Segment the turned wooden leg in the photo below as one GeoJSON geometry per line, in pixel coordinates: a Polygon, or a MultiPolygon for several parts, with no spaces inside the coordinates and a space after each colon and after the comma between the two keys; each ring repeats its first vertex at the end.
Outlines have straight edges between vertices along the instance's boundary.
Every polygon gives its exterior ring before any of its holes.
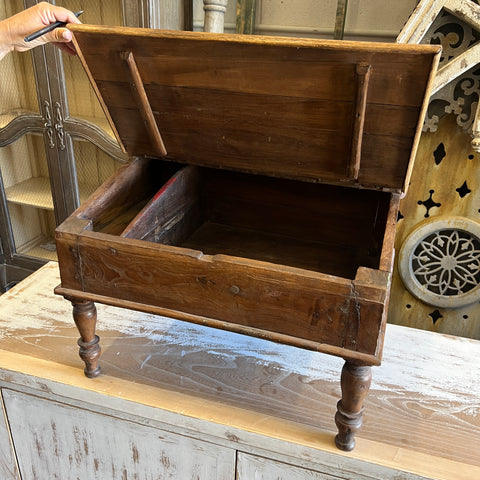
{"type": "Polygon", "coordinates": [[[94,303],[90,301],[85,301],[72,298],[68,298],[71,302],[73,306],[73,317],[78,330],[80,334],[80,339],[78,340],[79,350],[79,354],[85,365],[84,373],[87,377],[92,378],[100,375],[101,371],[98,365],[98,361],[101,353],[101,349],[99,343],[99,338],[95,333],[97,314],[96,308],[94,303]]]}
{"type": "Polygon", "coordinates": [[[369,390],[372,376],[370,366],[359,365],[346,361],[342,370],[341,379],[342,398],[337,405],[337,411],[335,417],[335,422],[338,429],[338,433],[335,438],[335,442],[338,448],[345,451],[351,451],[355,446],[355,434],[360,428],[362,424],[363,406],[363,402],[369,390]]]}

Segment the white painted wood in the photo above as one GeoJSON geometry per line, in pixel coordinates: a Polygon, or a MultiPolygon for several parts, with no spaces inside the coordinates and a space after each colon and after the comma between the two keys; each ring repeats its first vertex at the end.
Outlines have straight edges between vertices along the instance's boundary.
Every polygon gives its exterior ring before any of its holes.
{"type": "Polygon", "coordinates": [[[175,480],[226,480],[234,478],[235,460],[235,451],[193,439],[72,407],[10,390],[4,390],[4,399],[19,460],[20,471],[23,479],[55,480],[77,479],[100,480],[168,479],[175,480]]]}
{"type": "Polygon", "coordinates": [[[445,0],[445,9],[468,24],[474,28],[478,30],[480,22],[480,6],[472,0],[445,0]]]}
{"type": "Polygon", "coordinates": [[[236,480],[339,480],[339,477],[302,468],[260,457],[239,453],[237,461],[237,475],[236,480]]]}
{"type": "Polygon", "coordinates": [[[480,153],[480,108],[477,107],[475,114],[474,120],[472,126],[472,133],[471,131],[472,139],[471,144],[474,151],[478,153],[480,153]]]}
{"type": "Polygon", "coordinates": [[[204,6],[205,15],[204,24],[204,32],[220,33],[224,33],[224,25],[225,13],[227,8],[228,0],[203,0],[204,6]]]}
{"type": "Polygon", "coordinates": [[[420,43],[421,39],[424,37],[430,26],[442,9],[447,0],[420,0],[417,6],[400,32],[396,39],[397,43],[420,43]]]}
{"type": "MultiPolygon", "coordinates": [[[[432,87],[432,95],[436,93],[448,84],[472,68],[480,63],[480,46],[476,44],[445,65],[445,66],[439,69],[435,77],[432,87]]],[[[480,23],[478,27],[480,27],[480,23]]]]}
{"type": "MultiPolygon", "coordinates": [[[[480,6],[469,0],[422,0],[408,20],[397,38],[397,43],[420,43],[430,27],[440,13],[444,9],[471,26],[476,30],[480,30],[480,6]]],[[[435,78],[432,90],[432,95],[474,66],[480,63],[480,50],[478,45],[474,45],[466,51],[448,63],[439,70],[435,78]]]]}
{"type": "MultiPolygon", "coordinates": [[[[123,358],[134,348],[135,355],[132,361],[139,362],[135,380],[140,381],[143,375],[154,378],[165,354],[174,355],[174,349],[182,359],[204,353],[212,369],[217,363],[224,369],[238,367],[238,359],[251,359],[258,365],[281,370],[288,367],[288,372],[299,375],[310,381],[319,378],[337,385],[343,359],[246,336],[146,313],[97,304],[98,316],[97,329],[104,350],[102,358],[110,363],[104,366],[104,370],[113,372],[114,362],[126,369],[123,358]]],[[[472,406],[472,398],[476,398],[477,414],[480,415],[480,341],[459,338],[388,324],[385,339],[383,364],[374,370],[371,390],[381,395],[420,397],[423,402],[438,405],[455,402],[459,410],[472,406]]],[[[83,366],[75,349],[75,341],[79,337],[73,322],[71,304],[62,297],[54,294],[53,290],[60,282],[58,263],[50,262],[0,298],[0,348],[10,348],[19,353],[35,352],[34,345],[45,359],[67,361],[69,356],[69,364],[77,366],[81,375],[83,366]],[[64,354],[60,351],[65,341],[67,350],[64,354]],[[72,338],[66,338],[67,332],[72,334],[72,338]]],[[[203,374],[193,387],[201,389],[201,381],[207,382],[203,374]]],[[[204,367],[197,363],[192,369],[204,367]]],[[[480,427],[478,445],[480,449],[480,427]]]]}
{"type": "Polygon", "coordinates": [[[0,395],[0,480],[20,480],[20,478],[16,462],[16,459],[11,442],[10,435],[4,408],[2,397],[0,395]]]}

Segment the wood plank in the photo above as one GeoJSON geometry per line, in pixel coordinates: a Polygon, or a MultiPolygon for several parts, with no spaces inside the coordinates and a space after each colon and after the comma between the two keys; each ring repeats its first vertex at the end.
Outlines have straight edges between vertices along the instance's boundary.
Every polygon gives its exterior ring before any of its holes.
{"type": "Polygon", "coordinates": [[[78,25],[70,25],[77,42],[81,42],[82,52],[88,56],[88,67],[95,72],[95,80],[121,81],[124,76],[116,66],[119,61],[107,53],[129,43],[135,46],[134,52],[145,84],[156,82],[163,85],[191,87],[214,86],[220,89],[249,93],[266,93],[275,91],[284,96],[304,96],[308,91],[313,98],[336,98],[351,99],[353,86],[348,84],[348,79],[357,63],[371,63],[375,73],[372,77],[372,92],[369,101],[373,103],[418,106],[422,101],[426,77],[431,67],[426,60],[430,55],[435,56],[439,49],[433,46],[318,40],[310,40],[280,37],[220,35],[186,32],[174,32],[78,25]],[[94,35],[100,31],[104,37],[103,42],[99,45],[94,35]],[[198,52],[202,53],[202,68],[198,68],[198,52]],[[246,76],[239,78],[238,70],[246,76]],[[344,85],[337,82],[344,82],[345,89],[336,87],[344,85]],[[334,72],[338,74],[338,78],[331,76],[334,72]],[[264,84],[269,79],[273,84],[264,84]]]}
{"type": "Polygon", "coordinates": [[[133,95],[136,101],[144,123],[146,127],[153,148],[153,152],[158,155],[166,156],[167,152],[161,135],[159,131],[146,93],[144,87],[143,81],[139,72],[135,58],[132,52],[128,51],[121,55],[127,63],[130,72],[133,95]]]}
{"type": "Polygon", "coordinates": [[[357,88],[354,112],[351,151],[349,165],[349,177],[357,181],[360,168],[361,158],[361,148],[364,130],[366,106],[367,100],[369,80],[371,73],[371,66],[367,64],[358,64],[356,68],[356,72],[357,88]]]}
{"type": "MultiPolygon", "coordinates": [[[[157,120],[168,141],[170,158],[179,162],[219,168],[228,168],[277,176],[335,183],[346,183],[348,167],[350,128],[346,129],[340,121],[338,127],[331,124],[332,129],[323,129],[320,123],[324,113],[331,109],[310,102],[293,104],[288,101],[275,100],[280,109],[271,111],[259,111],[255,99],[243,100],[237,96],[233,101],[222,101],[200,109],[195,102],[201,95],[193,95],[189,91],[180,101],[185,107],[183,114],[178,111],[170,111],[168,116],[158,115],[157,120]],[[294,114],[301,111],[308,112],[309,118],[300,129],[295,126],[294,114]],[[248,112],[248,120],[239,126],[234,112],[236,107],[248,112]],[[196,122],[205,123],[205,127],[199,130],[196,122]],[[239,157],[239,150],[247,153],[239,157]],[[180,123],[184,127],[178,130],[180,123]]],[[[366,126],[362,147],[363,156],[359,176],[359,183],[376,188],[380,185],[393,186],[402,184],[409,165],[403,159],[409,158],[413,143],[413,129],[409,129],[410,136],[384,136],[381,130],[390,127],[377,128],[377,134],[367,134],[366,126]],[[383,174],[379,178],[379,168],[383,174]]],[[[125,133],[124,138],[130,145],[132,150],[148,155],[151,144],[144,139],[141,117],[133,110],[122,108],[111,112],[118,125],[125,133]],[[132,118],[137,118],[135,124],[131,126],[132,118]]],[[[351,118],[350,108],[341,107],[331,114],[339,120],[351,118]]],[[[377,124],[392,112],[391,108],[384,111],[374,110],[377,124]]],[[[406,116],[391,115],[392,122],[398,120],[402,123],[406,116]]],[[[418,117],[418,110],[409,116],[418,117]]],[[[368,128],[372,127],[372,122],[368,122],[368,128]]]]}
{"type": "MultiPolygon", "coordinates": [[[[157,94],[162,107],[156,103],[155,94],[149,94],[156,116],[156,120],[168,145],[169,158],[184,163],[229,168],[296,177],[301,176],[313,179],[345,177],[347,172],[348,140],[350,133],[349,119],[353,116],[351,104],[336,105],[332,102],[286,99],[279,96],[261,97],[237,94],[225,95],[218,93],[206,103],[206,91],[185,90],[177,88],[167,91],[157,88],[157,94]],[[298,118],[300,114],[304,119],[299,125],[298,118]],[[243,115],[244,119],[240,121],[239,112],[243,115]],[[331,142],[332,137],[337,139],[336,143],[331,142]]],[[[138,116],[137,111],[124,107],[118,108],[112,107],[110,111],[119,129],[124,133],[123,140],[130,152],[148,154],[151,148],[140,117],[132,126],[132,119],[138,116]]]]}
{"type": "MultiPolygon", "coordinates": [[[[251,333],[275,340],[277,334],[283,335],[282,340],[295,345],[297,336],[302,344],[310,343],[316,349],[324,349],[329,345],[342,349],[343,355],[356,354],[365,355],[365,361],[376,363],[373,357],[377,352],[377,342],[384,307],[382,300],[386,295],[387,279],[370,287],[378,292],[378,299],[373,300],[359,295],[354,281],[319,273],[245,259],[220,255],[194,257],[189,251],[176,248],[87,232],[82,237],[73,241],[70,265],[81,261],[82,268],[79,272],[84,292],[102,296],[107,303],[127,301],[143,312],[158,308],[170,310],[175,317],[209,324],[218,328],[237,330],[242,327],[252,328],[251,333]],[[348,315],[350,325],[362,322],[362,327],[353,338],[346,329],[348,315]],[[157,279],[149,285],[142,280],[145,276],[157,279]],[[328,316],[329,322],[318,321],[324,314],[328,316]],[[257,309],[258,302],[262,302],[262,310],[257,309]]],[[[61,282],[64,289],[69,289],[69,280],[61,282]]],[[[76,295],[72,291],[69,295],[82,296],[82,290],[76,295]]]]}
{"type": "MultiPolygon", "coordinates": [[[[121,167],[92,194],[89,202],[80,206],[76,213],[78,217],[91,220],[97,229],[114,221],[119,222],[119,216],[130,210],[135,210],[134,216],[147,203],[157,190],[160,185],[168,181],[179,166],[170,163],[164,164],[157,164],[144,159],[136,159],[121,167]]],[[[125,224],[121,224],[118,230],[117,235],[125,228],[125,224]]],[[[130,216],[127,222],[134,217],[130,216]]]]}
{"type": "Polygon", "coordinates": [[[33,177],[23,181],[12,185],[4,190],[9,202],[22,205],[35,206],[44,209],[53,210],[53,205],[52,194],[50,186],[50,181],[48,177],[33,177]]]}
{"type": "Polygon", "coordinates": [[[200,171],[196,168],[190,166],[182,169],[167,181],[136,216],[130,222],[120,236],[127,238],[134,238],[164,244],[179,245],[202,223],[204,212],[201,211],[199,194],[200,186],[200,171]]]}
{"type": "Polygon", "coordinates": [[[142,425],[155,426],[195,438],[201,433],[203,440],[280,461],[312,470],[321,468],[325,472],[338,477],[338,473],[362,480],[398,480],[399,476],[406,480],[470,480],[478,475],[480,468],[473,464],[448,459],[431,452],[421,453],[409,447],[399,447],[364,438],[354,451],[347,455],[341,454],[333,445],[333,433],[295,421],[288,421],[278,416],[278,410],[272,415],[266,415],[256,410],[237,408],[230,402],[218,402],[219,391],[215,400],[209,401],[196,394],[190,395],[180,394],[168,387],[164,389],[147,385],[142,381],[126,381],[118,377],[101,377],[93,381],[86,378],[78,370],[59,363],[0,350],[0,381],[3,386],[12,386],[16,389],[76,406],[88,402],[91,410],[142,425]]]}
{"type": "Polygon", "coordinates": [[[242,227],[205,222],[191,235],[178,245],[180,246],[201,251],[207,255],[219,254],[240,257],[321,272],[327,274],[353,279],[356,275],[358,262],[365,266],[378,266],[377,258],[369,257],[368,252],[361,251],[357,248],[350,248],[345,245],[333,245],[318,241],[309,241],[300,237],[293,238],[271,232],[267,229],[258,231],[242,227]]]}
{"type": "Polygon", "coordinates": [[[373,371],[373,382],[366,405],[364,426],[360,432],[356,449],[348,454],[340,453],[333,444],[333,414],[339,394],[339,375],[342,359],[147,314],[99,305],[98,333],[102,336],[104,376],[91,381],[83,376],[81,361],[71,347],[79,335],[72,321],[70,304],[51,292],[59,282],[57,264],[51,263],[0,297],[0,379],[3,385],[34,389],[43,395],[55,396],[69,402],[87,401],[92,408],[105,413],[111,409],[122,418],[130,419],[137,414],[137,421],[168,423],[178,432],[189,428],[201,433],[203,437],[252,453],[261,454],[270,458],[316,470],[322,465],[326,473],[363,476],[381,480],[422,476],[444,480],[470,480],[479,476],[480,418],[478,414],[480,342],[387,324],[383,365],[373,371]]]}

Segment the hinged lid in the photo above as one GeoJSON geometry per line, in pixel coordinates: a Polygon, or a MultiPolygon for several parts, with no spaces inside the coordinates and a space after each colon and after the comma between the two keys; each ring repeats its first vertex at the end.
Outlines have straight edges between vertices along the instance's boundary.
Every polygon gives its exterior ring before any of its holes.
{"type": "Polygon", "coordinates": [[[70,25],[79,54],[121,145],[130,156],[156,156],[184,163],[314,181],[402,191],[407,183],[425,109],[432,77],[437,65],[440,46],[366,43],[168,31],[76,25],[70,25]]]}

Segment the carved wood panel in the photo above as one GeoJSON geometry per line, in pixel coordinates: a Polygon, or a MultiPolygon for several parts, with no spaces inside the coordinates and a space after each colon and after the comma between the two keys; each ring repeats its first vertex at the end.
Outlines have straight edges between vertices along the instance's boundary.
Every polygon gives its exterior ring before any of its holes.
{"type": "Polygon", "coordinates": [[[389,316],[389,322],[466,337],[480,338],[480,325],[477,319],[480,312],[480,179],[478,175],[479,157],[478,125],[479,121],[480,69],[478,54],[480,47],[480,8],[477,0],[422,0],[398,37],[397,41],[412,43],[441,44],[443,51],[426,117],[407,196],[401,201],[396,240],[397,257],[392,286],[389,316]]]}
{"type": "Polygon", "coordinates": [[[479,156],[473,149],[470,141],[471,136],[458,125],[455,115],[449,114],[439,120],[436,132],[427,132],[422,135],[408,193],[401,203],[396,239],[397,265],[394,271],[389,312],[389,322],[433,331],[480,339],[480,325],[477,319],[480,312],[478,297],[480,290],[480,239],[480,198],[478,170],[479,156]]]}

